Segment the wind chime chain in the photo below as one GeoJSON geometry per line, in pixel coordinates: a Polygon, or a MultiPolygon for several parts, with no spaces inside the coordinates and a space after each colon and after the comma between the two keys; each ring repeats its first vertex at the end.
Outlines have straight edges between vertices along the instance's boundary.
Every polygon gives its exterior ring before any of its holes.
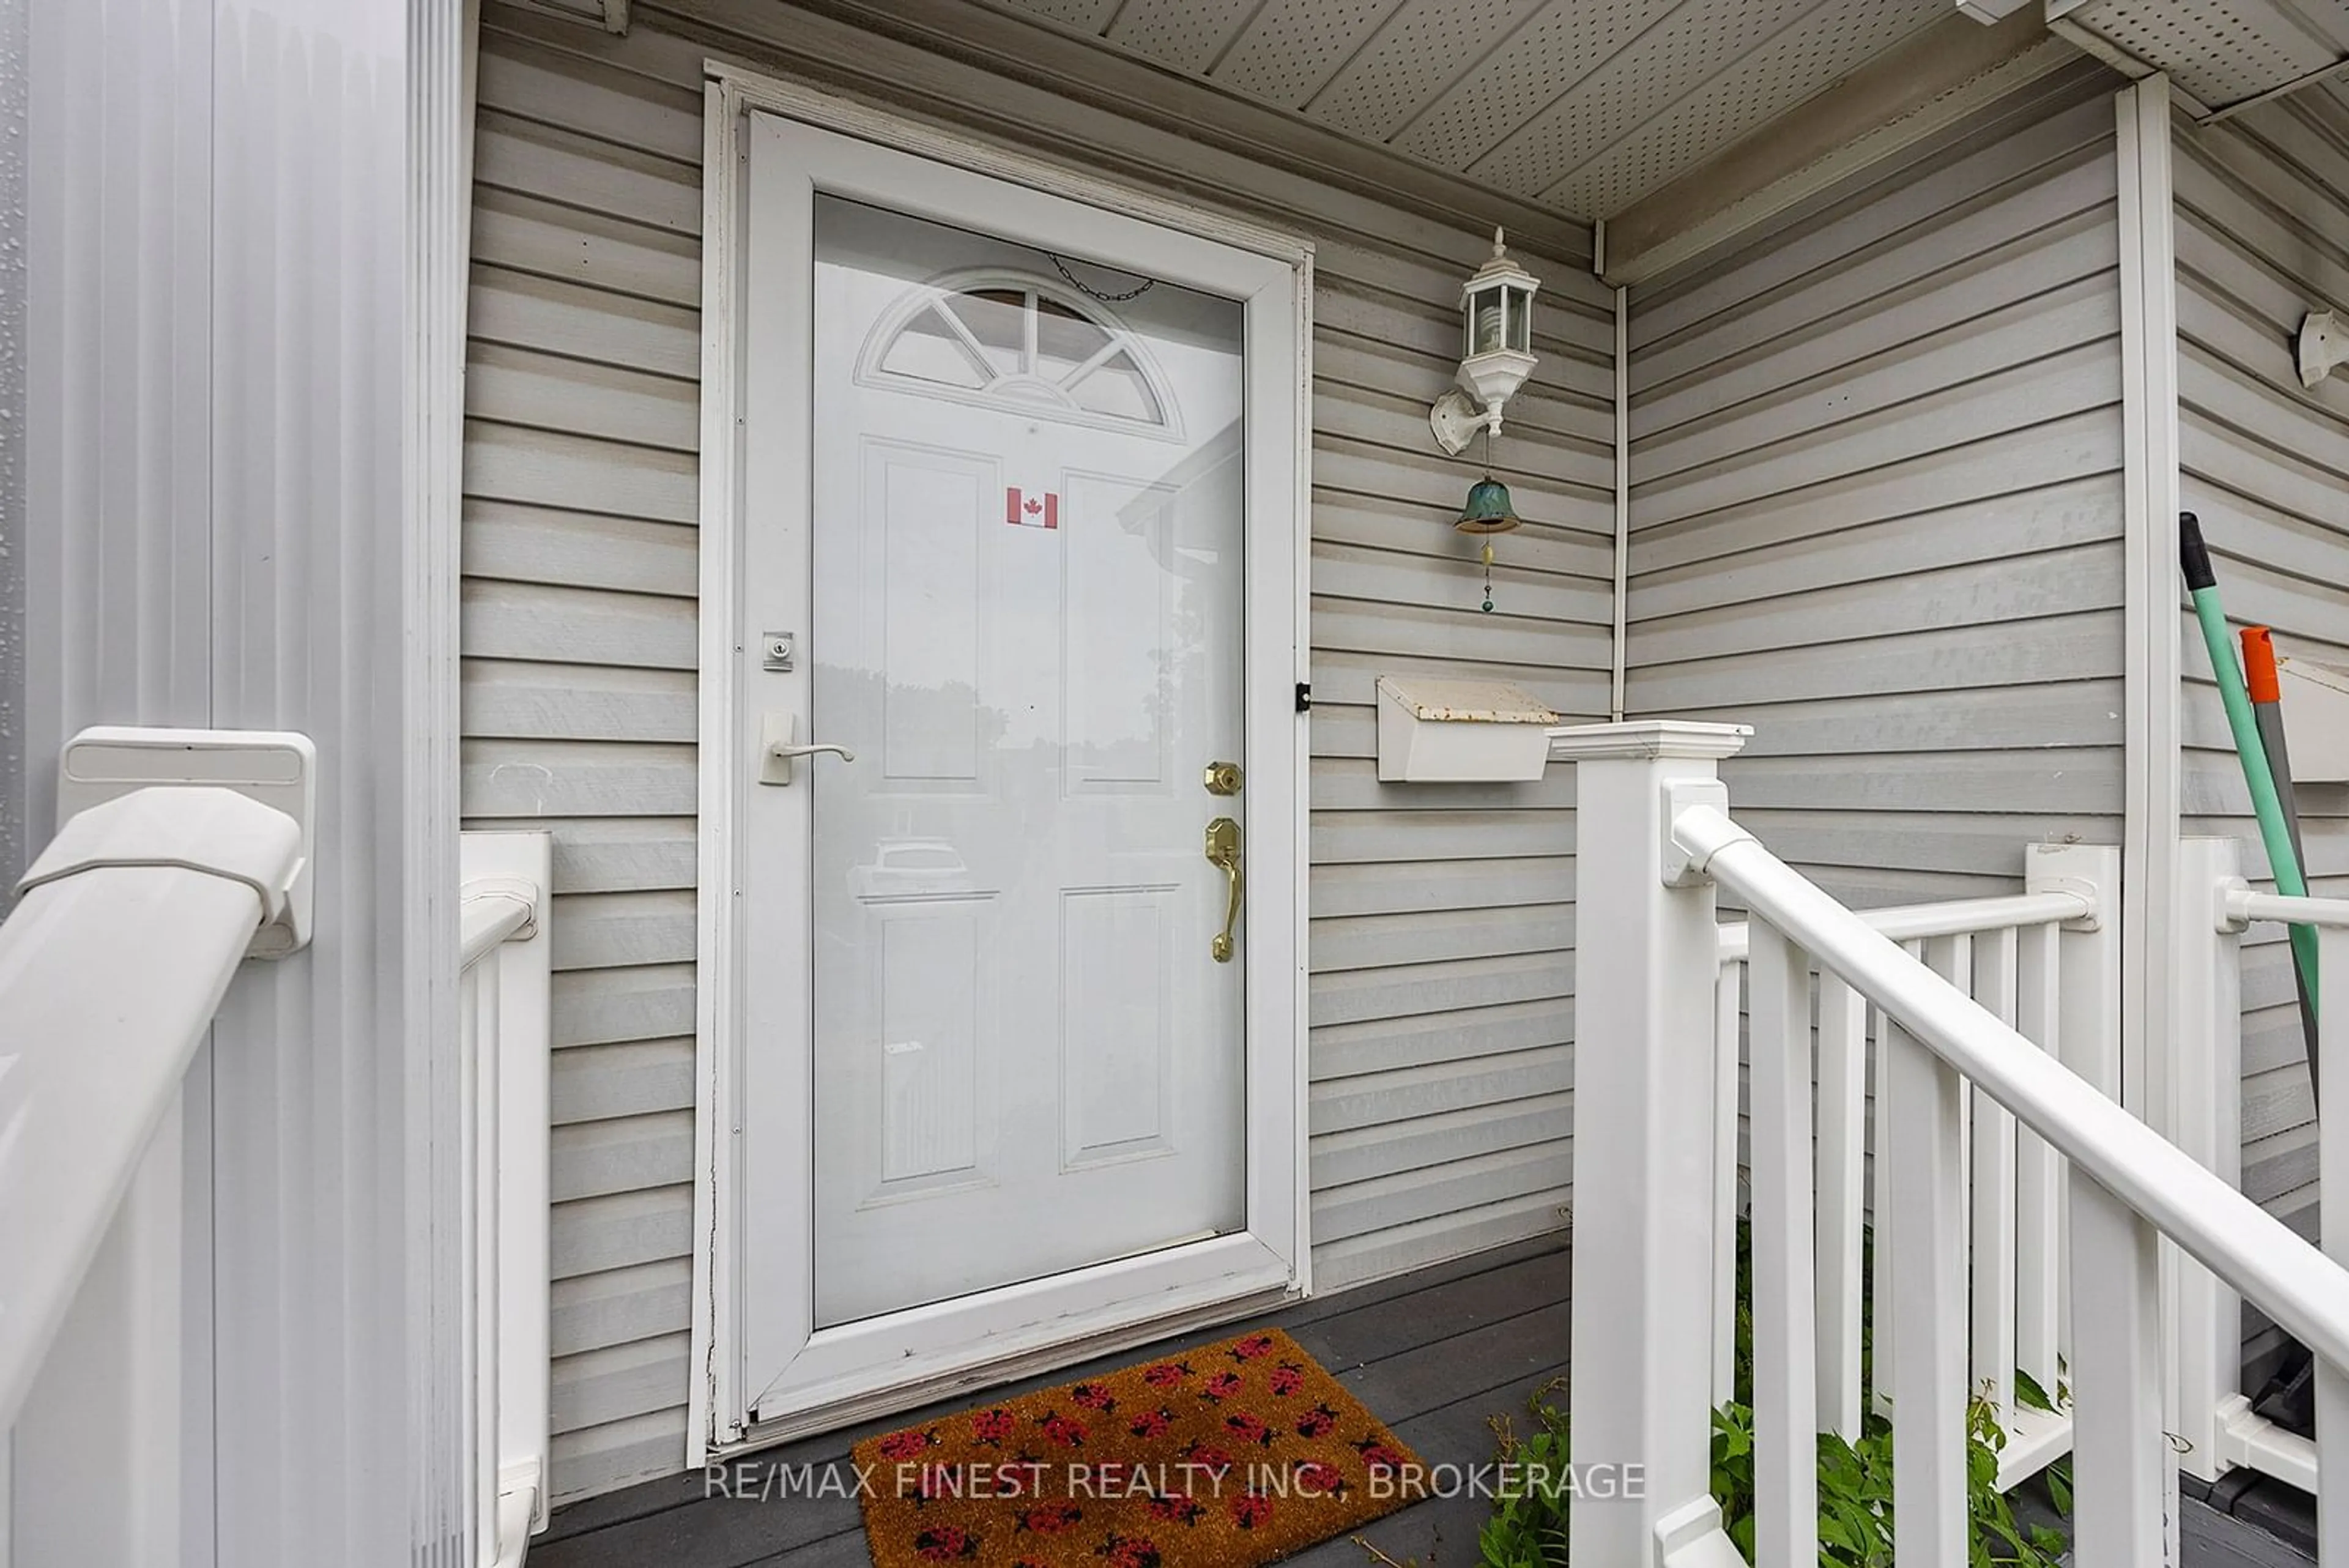
{"type": "MultiPolygon", "coordinates": [[[[1485,595],[1481,608],[1482,613],[1493,613],[1495,607],[1492,586],[1492,567],[1495,552],[1493,545],[1488,538],[1483,545],[1482,555],[1485,570],[1485,595]]],[[[1491,423],[1485,426],[1486,469],[1489,476],[1493,462],[1493,432],[1491,423]]]]}
{"type": "Polygon", "coordinates": [[[1060,255],[1048,252],[1047,255],[1062,278],[1069,284],[1092,298],[1103,303],[1120,303],[1134,299],[1155,286],[1155,279],[1146,279],[1135,287],[1122,293],[1108,293],[1092,287],[1077,277],[1060,255]]]}

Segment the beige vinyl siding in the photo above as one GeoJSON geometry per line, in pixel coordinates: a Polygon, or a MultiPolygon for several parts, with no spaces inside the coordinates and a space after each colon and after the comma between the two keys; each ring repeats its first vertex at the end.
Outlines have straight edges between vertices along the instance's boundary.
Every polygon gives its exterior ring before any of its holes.
{"type": "Polygon", "coordinates": [[[508,30],[513,16],[493,8],[486,17],[480,71],[463,541],[463,803],[470,823],[544,822],[555,830],[552,1214],[554,1490],[561,1501],[680,1464],[690,1311],[696,935],[698,393],[701,106],[694,84],[586,62],[566,47],[593,36],[556,22],[526,25],[564,47],[534,48],[508,30]]]}
{"type": "MultiPolygon", "coordinates": [[[[2212,552],[2224,606],[2238,624],[2270,624],[2283,652],[2349,663],[2349,382],[2338,376],[2303,390],[2292,345],[2310,308],[2349,308],[2349,90],[2335,82],[2201,130],[2181,120],[2174,146],[2182,505],[2198,514],[2212,552]]],[[[2243,980],[2243,1184],[2246,1192],[2313,1235],[2316,1196],[2315,1130],[2288,949],[2277,927],[2257,927],[2246,944],[2243,980]]],[[[2250,877],[2265,878],[2267,864],[2199,629],[2187,618],[2183,647],[2186,830],[2239,838],[2250,877]]],[[[2317,890],[2335,897],[2349,891],[2349,787],[2310,784],[2297,791],[2307,856],[2317,890]]]]}
{"type": "MultiPolygon", "coordinates": [[[[688,1375],[694,1017],[699,160],[702,61],[714,47],[754,60],[810,43],[823,24],[779,5],[695,0],[692,22],[641,2],[624,38],[493,5],[484,16],[465,519],[465,811],[481,824],[544,820],[555,828],[554,1490],[562,1501],[681,1467],[688,1375]]],[[[1088,109],[1076,134],[1030,148],[1299,231],[1318,244],[1313,452],[1310,982],[1314,1263],[1328,1290],[1559,1226],[1569,1187],[1572,832],[1570,779],[1521,786],[1384,787],[1375,780],[1373,680],[1383,672],[1485,673],[1516,680],[1578,719],[1606,716],[1611,614],[1611,309],[1582,256],[1526,258],[1544,282],[1540,370],[1510,409],[1500,468],[1530,526],[1497,540],[1496,612],[1484,616],[1476,544],[1447,526],[1476,470],[1432,446],[1424,414],[1458,358],[1457,289],[1490,241],[1088,109]]],[[[983,123],[1012,94],[965,66],[935,65],[954,91],[920,100],[939,116],[983,123]]],[[[879,47],[832,52],[836,68],[890,69],[879,47]]]]}
{"type": "Polygon", "coordinates": [[[1735,254],[1632,294],[1631,534],[1627,646],[1629,714],[1739,721],[1755,728],[1746,753],[1724,766],[1733,807],[1767,844],[1854,904],[1884,904],[2003,890],[2017,886],[2026,841],[2069,836],[2117,844],[2122,806],[2122,422],[2113,112],[2106,85],[2076,70],[1857,188],[1829,193],[1735,254]]]}

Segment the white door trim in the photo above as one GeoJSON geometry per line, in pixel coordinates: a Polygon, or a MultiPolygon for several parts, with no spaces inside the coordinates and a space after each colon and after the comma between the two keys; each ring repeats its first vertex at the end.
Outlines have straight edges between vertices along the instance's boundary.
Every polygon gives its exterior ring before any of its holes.
{"type": "MultiPolygon", "coordinates": [[[[742,815],[749,760],[739,744],[745,650],[757,628],[744,625],[741,607],[742,410],[747,119],[753,109],[1270,258],[1289,269],[1277,364],[1251,354],[1247,369],[1251,407],[1277,410],[1292,433],[1276,453],[1249,443],[1250,528],[1288,528],[1270,550],[1251,549],[1247,616],[1250,755],[1263,755],[1275,735],[1292,784],[1285,800],[1260,795],[1250,813],[1250,916],[1243,927],[1248,978],[1248,1092],[1283,1108],[1289,1133],[1285,1159],[1264,1160],[1252,1139],[1247,1188],[1249,1231],[1278,1239],[1285,1280],[1236,1276],[1233,1291],[1309,1290],[1305,957],[1308,731],[1293,689],[1309,680],[1308,569],[1309,534],[1312,246],[1288,235],[710,60],[705,91],[700,504],[700,730],[694,1308],[688,1463],[747,1439],[742,1365],[739,1104],[745,995],[740,959],[742,815]]],[[[1208,1304],[1190,1297],[1162,1299],[1139,1314],[1118,1277],[1151,1267],[1146,1258],[1092,1269],[1112,1306],[1077,1324],[1077,1333],[1130,1334],[1137,1316],[1196,1315],[1208,1304]]],[[[941,1346],[909,1373],[907,1397],[974,1367],[1037,1350],[1033,1338],[988,1348],[941,1346]]]]}

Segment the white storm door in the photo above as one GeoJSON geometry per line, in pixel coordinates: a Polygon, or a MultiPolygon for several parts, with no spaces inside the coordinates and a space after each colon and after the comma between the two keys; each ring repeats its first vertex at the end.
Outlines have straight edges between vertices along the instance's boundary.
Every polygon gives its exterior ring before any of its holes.
{"type": "Polygon", "coordinates": [[[768,736],[842,748],[795,759],[789,782],[746,785],[741,1142],[746,1417],[762,1423],[1038,1345],[1285,1284],[1295,1275],[1299,1153],[1293,1005],[1277,1039],[1252,1039],[1252,966],[1271,956],[1264,992],[1294,992],[1296,721],[1251,692],[1251,659],[1270,656],[1257,686],[1288,696],[1294,644],[1251,640],[1253,532],[1268,528],[1291,560],[1294,483],[1259,519],[1267,464],[1251,462],[1262,290],[1294,284],[1288,265],[773,117],[751,116],[743,607],[752,627],[793,633],[793,669],[744,670],[743,766],[755,778],[768,736]],[[789,301],[800,332],[761,338],[761,306],[789,301]]]}

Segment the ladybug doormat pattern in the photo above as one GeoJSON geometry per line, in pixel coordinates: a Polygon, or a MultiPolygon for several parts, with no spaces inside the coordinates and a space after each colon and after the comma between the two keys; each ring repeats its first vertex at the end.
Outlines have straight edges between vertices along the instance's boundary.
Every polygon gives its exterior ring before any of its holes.
{"type": "Polygon", "coordinates": [[[1385,1515],[1426,1494],[1425,1466],[1285,1333],[1261,1330],[1093,1379],[1019,1396],[872,1439],[855,1447],[868,1543],[875,1568],[963,1563],[978,1568],[1255,1568],[1385,1515]]]}

